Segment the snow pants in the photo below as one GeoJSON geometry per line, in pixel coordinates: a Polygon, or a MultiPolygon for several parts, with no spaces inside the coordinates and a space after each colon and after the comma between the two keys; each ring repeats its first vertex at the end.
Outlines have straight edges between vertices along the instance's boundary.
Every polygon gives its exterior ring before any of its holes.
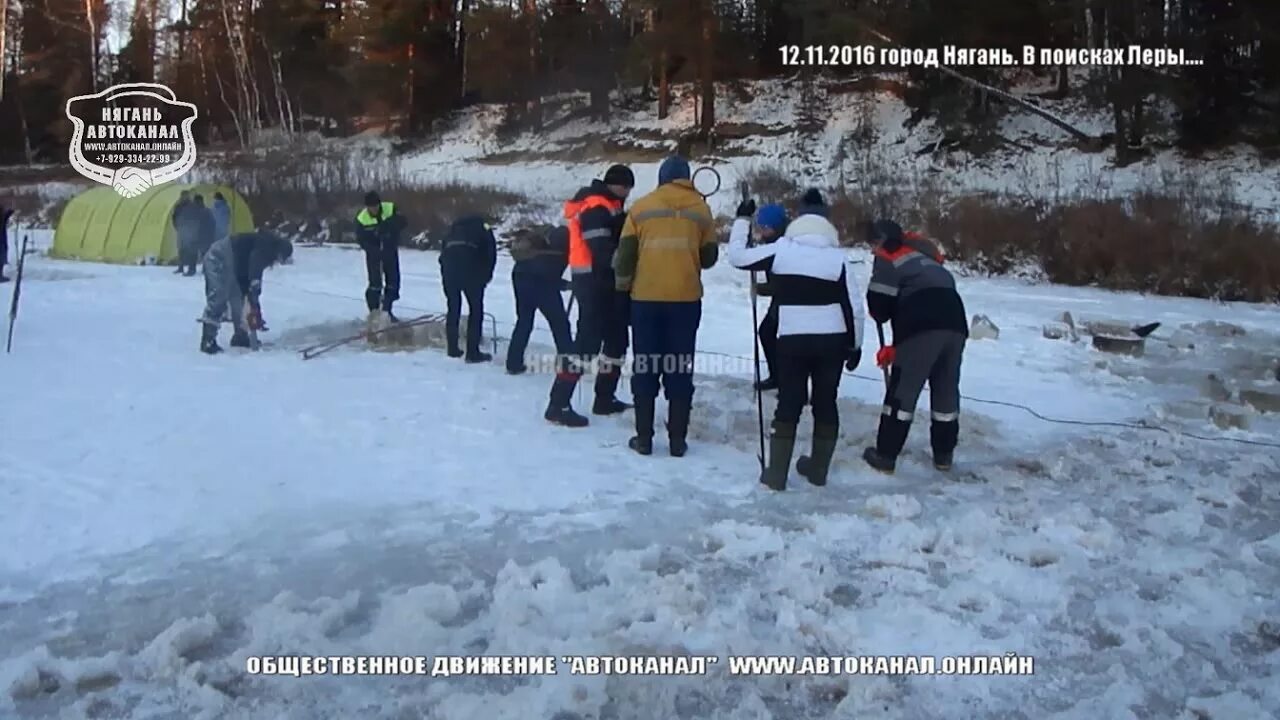
{"type": "Polygon", "coordinates": [[[758,328],[758,338],[765,360],[768,377],[775,377],[778,370],[777,360],[778,356],[778,311],[776,303],[771,302],[765,315],[758,328]]]}
{"type": "Polygon", "coordinates": [[[480,352],[479,345],[483,332],[484,310],[484,293],[487,285],[482,278],[469,277],[460,273],[452,273],[446,270],[442,275],[443,290],[446,297],[446,318],[445,325],[448,350],[451,354],[456,354],[460,349],[459,335],[462,303],[465,297],[468,313],[466,335],[466,356],[473,357],[480,352]]]}
{"type": "Polygon", "coordinates": [[[660,386],[668,402],[690,401],[694,391],[693,379],[697,332],[700,324],[702,305],[701,301],[685,302],[663,302],[631,301],[631,323],[634,346],[633,374],[631,381],[632,392],[636,400],[657,398],[660,386]]]}
{"type": "Polygon", "coordinates": [[[379,310],[391,311],[393,303],[399,299],[401,282],[398,249],[398,242],[393,238],[360,243],[365,255],[367,278],[366,300],[369,311],[379,310]]]}
{"type": "Polygon", "coordinates": [[[574,274],[571,280],[573,295],[578,311],[576,330],[571,353],[558,373],[550,394],[551,405],[558,408],[567,407],[579,380],[598,358],[599,366],[594,388],[596,403],[603,403],[615,397],[628,347],[628,335],[631,306],[630,293],[619,291],[590,273],[574,274]]]}
{"type": "Polygon", "coordinates": [[[553,337],[558,356],[568,356],[573,350],[571,329],[561,294],[559,278],[525,277],[513,275],[513,286],[517,318],[508,347],[506,366],[509,371],[518,372],[524,368],[525,353],[532,330],[536,314],[541,313],[548,325],[553,337]]]}
{"type": "Polygon", "coordinates": [[[890,374],[877,440],[877,452],[886,458],[896,458],[900,453],[907,437],[919,397],[926,382],[930,386],[931,442],[935,457],[949,457],[958,443],[958,425],[960,398],[959,388],[962,357],[966,341],[965,333],[948,330],[927,330],[911,336],[896,346],[896,358],[890,374]]]}
{"type": "Polygon", "coordinates": [[[213,244],[204,257],[203,270],[205,282],[206,304],[201,321],[216,328],[223,321],[230,320],[237,333],[245,332],[244,321],[244,294],[235,276],[234,265],[234,253],[229,239],[224,239],[213,244]]]}
{"type": "Polygon", "coordinates": [[[806,404],[811,404],[814,426],[838,427],[837,393],[847,352],[847,335],[818,335],[782,336],[777,343],[778,399],[774,417],[774,424],[797,425],[806,404]]]}

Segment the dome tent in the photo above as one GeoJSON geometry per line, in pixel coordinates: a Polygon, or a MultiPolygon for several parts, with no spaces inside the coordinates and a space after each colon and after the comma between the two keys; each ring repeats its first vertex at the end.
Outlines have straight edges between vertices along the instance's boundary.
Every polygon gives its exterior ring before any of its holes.
{"type": "Polygon", "coordinates": [[[231,233],[252,231],[254,227],[251,211],[243,197],[229,187],[212,184],[186,184],[170,183],[152,188],[135,198],[125,199],[110,187],[100,186],[86,190],[69,201],[58,222],[51,255],[55,257],[92,261],[132,264],[167,264],[177,260],[176,234],[171,221],[172,211],[184,189],[203,196],[207,207],[212,204],[214,193],[221,192],[231,208],[231,233]]]}

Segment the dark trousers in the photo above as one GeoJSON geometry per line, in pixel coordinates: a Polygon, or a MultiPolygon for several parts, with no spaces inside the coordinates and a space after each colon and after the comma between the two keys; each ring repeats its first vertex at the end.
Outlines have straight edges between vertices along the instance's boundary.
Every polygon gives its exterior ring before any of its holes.
{"type": "Polygon", "coordinates": [[[540,313],[546,321],[552,334],[558,356],[566,356],[573,351],[572,338],[569,321],[560,292],[559,278],[526,277],[513,276],[513,286],[517,318],[508,347],[506,366],[508,370],[517,371],[524,368],[525,353],[532,330],[536,313],[540,313]]]}
{"type": "Polygon", "coordinates": [[[656,399],[660,386],[669,402],[691,399],[694,391],[693,380],[697,331],[700,324],[702,306],[701,301],[687,302],[659,302],[631,301],[631,323],[634,346],[634,360],[631,386],[635,398],[656,399]]]}
{"type": "Polygon", "coordinates": [[[618,291],[589,273],[573,275],[571,283],[578,314],[576,329],[571,353],[566,359],[552,387],[550,402],[557,407],[567,407],[581,375],[587,373],[598,355],[602,355],[595,383],[596,402],[614,399],[628,345],[628,328],[631,303],[629,293],[618,291]]]}
{"type": "Polygon", "coordinates": [[[365,255],[368,283],[366,293],[367,308],[371,311],[380,309],[390,311],[394,302],[399,299],[401,281],[397,241],[389,240],[361,243],[365,255]]]}
{"type": "Polygon", "coordinates": [[[955,449],[958,439],[958,425],[960,398],[959,388],[962,360],[966,337],[963,333],[945,330],[929,330],[911,336],[901,342],[896,342],[896,355],[885,398],[877,441],[877,451],[884,456],[895,459],[903,448],[913,419],[918,399],[926,382],[930,386],[931,442],[935,456],[949,456],[955,449]]]}
{"type": "Polygon", "coordinates": [[[479,343],[481,338],[484,316],[483,299],[486,283],[478,279],[452,277],[447,271],[442,278],[443,289],[446,297],[446,338],[449,352],[456,353],[459,349],[459,330],[462,301],[466,299],[468,313],[466,349],[467,356],[475,356],[479,351],[479,343]]]}
{"type": "Polygon", "coordinates": [[[778,324],[778,310],[776,304],[771,302],[764,318],[761,322],[758,331],[759,342],[765,359],[768,377],[775,377],[777,372],[778,324]]]}
{"type": "Polygon", "coordinates": [[[778,400],[774,417],[774,424],[797,425],[806,404],[811,405],[815,426],[838,426],[837,394],[847,352],[847,335],[807,335],[803,336],[785,336],[778,339],[777,356],[779,379],[778,400]]]}
{"type": "Polygon", "coordinates": [[[201,255],[197,238],[190,238],[179,241],[179,270],[186,272],[190,274],[194,274],[201,255]]]}

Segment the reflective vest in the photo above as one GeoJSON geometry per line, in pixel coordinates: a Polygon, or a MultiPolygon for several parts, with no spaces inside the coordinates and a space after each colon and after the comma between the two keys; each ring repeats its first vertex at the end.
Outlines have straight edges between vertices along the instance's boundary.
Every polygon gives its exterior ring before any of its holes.
{"type": "Polygon", "coordinates": [[[364,227],[371,227],[375,226],[391,217],[394,212],[394,204],[390,202],[381,202],[380,206],[381,212],[380,217],[375,217],[369,213],[368,208],[363,208],[358,214],[356,218],[357,223],[364,227]]]}
{"type": "MultiPolygon", "coordinates": [[[[578,273],[590,272],[593,264],[590,248],[582,232],[580,217],[586,210],[598,207],[605,207],[615,213],[622,208],[622,201],[598,195],[592,195],[580,201],[569,201],[565,203],[564,212],[569,232],[569,265],[571,272],[578,273]]],[[[611,234],[613,230],[606,230],[611,234]]]]}

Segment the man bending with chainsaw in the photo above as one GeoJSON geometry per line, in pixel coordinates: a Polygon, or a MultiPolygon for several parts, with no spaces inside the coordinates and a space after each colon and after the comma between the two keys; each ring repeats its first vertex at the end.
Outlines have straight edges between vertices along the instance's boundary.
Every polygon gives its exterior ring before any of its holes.
{"type": "Polygon", "coordinates": [[[878,325],[892,323],[892,342],[877,353],[877,365],[890,369],[875,447],[866,448],[863,459],[876,470],[892,474],[914,419],[915,406],[926,382],[930,385],[931,441],[935,468],[945,471],[951,468],[958,435],[960,365],[968,333],[965,308],[951,273],[943,265],[943,256],[932,243],[915,233],[906,233],[893,221],[880,220],[872,225],[872,240],[877,243],[867,297],[869,313],[878,325]]]}
{"type": "Polygon", "coordinates": [[[232,347],[250,348],[254,345],[251,334],[267,328],[263,319],[260,300],[264,270],[292,258],[292,244],[269,231],[234,234],[216,241],[205,256],[203,266],[206,294],[206,307],[202,318],[203,328],[200,350],[209,355],[223,351],[216,341],[220,322],[230,321],[234,329],[230,343],[232,347]]]}

